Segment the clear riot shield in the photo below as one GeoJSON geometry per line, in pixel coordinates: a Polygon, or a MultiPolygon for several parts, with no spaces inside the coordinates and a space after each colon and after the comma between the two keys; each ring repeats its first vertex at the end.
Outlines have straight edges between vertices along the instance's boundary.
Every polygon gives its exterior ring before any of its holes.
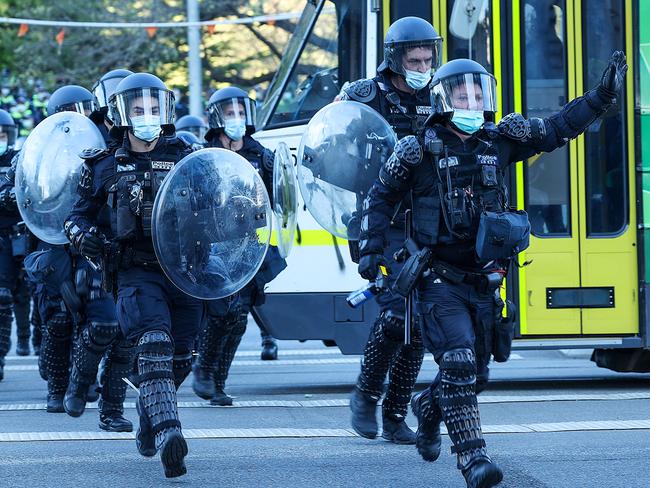
{"type": "Polygon", "coordinates": [[[380,168],[392,153],[396,140],[395,133],[383,117],[374,110],[358,102],[343,101],[333,103],[321,109],[310,121],[302,137],[298,154],[298,169],[297,174],[300,190],[307,208],[318,223],[332,234],[350,240],[359,240],[362,203],[370,188],[378,177],[380,168]]]}
{"type": "Polygon", "coordinates": [[[79,155],[84,149],[95,148],[107,148],[99,130],[91,120],[77,112],[60,112],[48,117],[31,132],[23,144],[17,164],[15,180],[16,198],[21,216],[32,233],[42,240],[51,244],[59,245],[69,243],[63,228],[64,220],[69,214],[77,197],[77,188],[83,160],[79,155]]]}
{"type": "Polygon", "coordinates": [[[152,236],[155,251],[164,273],[182,291],[196,298],[210,300],[229,296],[243,288],[255,275],[262,263],[268,248],[271,232],[271,209],[269,197],[261,177],[248,161],[231,150],[209,148],[191,153],[174,166],[163,182],[154,202],[152,218],[152,236]]]}
{"type": "Polygon", "coordinates": [[[294,166],[294,162],[289,149],[285,143],[281,142],[276,148],[275,153],[273,176],[273,207],[276,225],[275,226],[277,237],[277,245],[280,255],[285,259],[289,254],[292,247],[297,226],[297,196],[296,179],[294,166]]]}

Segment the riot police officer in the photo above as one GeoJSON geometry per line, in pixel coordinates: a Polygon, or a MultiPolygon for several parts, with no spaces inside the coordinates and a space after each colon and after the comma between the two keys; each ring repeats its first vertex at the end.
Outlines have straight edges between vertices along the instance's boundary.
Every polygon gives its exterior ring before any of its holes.
{"type": "MultiPolygon", "coordinates": [[[[1,244],[0,253],[0,382],[4,376],[4,369],[5,357],[9,350],[11,333],[13,297],[17,282],[19,270],[12,253],[11,238],[13,227],[19,219],[15,202],[15,194],[13,188],[3,182],[0,194],[0,240],[1,244]]],[[[6,180],[4,176],[11,166],[11,162],[15,154],[13,148],[17,135],[17,128],[13,119],[5,110],[0,110],[0,169],[2,173],[2,180],[6,180]]]]}
{"type": "MultiPolygon", "coordinates": [[[[418,328],[413,329],[411,344],[403,344],[404,333],[405,303],[402,297],[387,291],[378,295],[376,299],[380,307],[380,315],[376,320],[365,348],[360,374],[350,402],[353,429],[362,437],[373,438],[377,435],[376,405],[383,392],[385,377],[389,375],[388,389],[382,405],[383,428],[382,437],[398,444],[411,444],[415,442],[415,435],[406,424],[405,419],[411,394],[423,361],[424,352],[418,328]]],[[[429,93],[427,88],[431,78],[431,72],[439,66],[442,39],[430,23],[417,17],[407,17],[398,20],[390,26],[384,41],[384,59],[375,78],[355,81],[342,90],[340,99],[356,101],[368,105],[380,113],[391,125],[399,138],[418,133],[430,113],[429,93]]],[[[394,215],[389,236],[390,245],[385,255],[388,260],[404,241],[404,225],[403,210],[410,204],[406,201],[394,215]]],[[[358,250],[351,246],[353,260],[358,263],[358,250]]]]}
{"type": "MultiPolygon", "coordinates": [[[[48,384],[47,406],[46,411],[52,413],[64,413],[63,398],[68,386],[71,362],[71,352],[74,334],[74,324],[70,303],[66,304],[62,286],[67,282],[72,282],[72,262],[74,257],[65,246],[56,246],[40,241],[37,246],[37,250],[25,258],[26,273],[36,285],[35,296],[43,326],[43,336],[39,361],[39,371],[48,384]]],[[[87,116],[96,108],[95,97],[85,88],[75,85],[68,85],[59,88],[51,95],[47,108],[48,116],[65,111],[75,111],[87,116]]],[[[88,394],[96,401],[94,380],[88,387],[88,394]]]]}
{"type": "MultiPolygon", "coordinates": [[[[276,247],[271,245],[260,270],[249,284],[235,296],[207,303],[207,322],[199,337],[198,346],[198,357],[194,367],[194,391],[200,397],[211,400],[212,405],[232,405],[232,398],[224,392],[225,382],[237,348],[246,329],[247,317],[253,306],[261,306],[264,300],[264,286],[278,275],[286,266],[285,260],[280,257],[276,247]]],[[[215,92],[209,100],[207,109],[210,128],[206,135],[208,147],[223,148],[236,152],[249,161],[260,174],[268,191],[272,194],[272,183],[274,154],[250,136],[255,130],[255,104],[242,89],[234,87],[228,87],[215,92]]],[[[264,349],[274,347],[273,354],[277,356],[277,347],[273,338],[260,326],[264,349]]]]}
{"type": "Polygon", "coordinates": [[[192,345],[203,316],[203,303],[183,293],[165,277],[153,249],[151,219],[154,199],[166,174],[190,151],[187,145],[174,136],[174,95],[158,77],[147,73],[135,73],[121,80],[109,101],[109,113],[114,125],[112,132],[123,143],[114,153],[98,150],[92,158],[86,159],[86,170],[81,179],[80,194],[65,225],[70,242],[83,255],[94,260],[101,259],[108,276],[105,280],[117,289],[117,319],[126,338],[137,343],[136,350],[139,390],[137,408],[140,418],[136,440],[139,453],[150,458],[159,451],[166,477],[177,477],[186,473],[184,459],[188,451],[187,444],[182,434],[175,392],[190,371],[192,345]],[[110,243],[92,230],[98,225],[98,214],[106,204],[111,210],[111,236],[110,243]]]}
{"type": "MultiPolygon", "coordinates": [[[[614,52],[598,86],[564,106],[560,112],[544,119],[525,119],[521,114],[508,114],[496,126],[493,122],[496,109],[496,80],[479,63],[465,59],[453,60],[437,70],[431,83],[432,115],[420,137],[409,136],[399,141],[368,196],[363,214],[359,271],[366,279],[375,276],[379,265],[385,262],[382,240],[388,229],[393,207],[408,193],[413,198],[414,234],[409,263],[418,263],[417,304],[424,343],[439,364],[439,373],[430,388],[414,396],[411,404],[418,421],[418,438],[430,439],[425,446],[418,444],[419,453],[428,461],[435,461],[440,454],[440,422],[445,422],[457,456],[457,464],[469,487],[491,487],[502,480],[502,470],[488,457],[482,432],[476,394],[487,386],[490,353],[504,361],[503,342],[495,332],[503,304],[497,295],[509,263],[528,245],[530,226],[525,212],[510,209],[503,173],[508,164],[528,158],[540,152],[550,152],[576,137],[612,106],[622,85],[627,68],[624,53],[614,52]]],[[[417,284],[411,280],[402,287],[407,291],[417,284]]]]}
{"type": "Polygon", "coordinates": [[[197,137],[199,141],[203,141],[206,133],[209,128],[208,126],[201,117],[190,115],[186,115],[179,118],[174,124],[177,132],[182,131],[189,132],[193,134],[197,137]]]}
{"type": "MultiPolygon", "coordinates": [[[[100,384],[99,425],[102,430],[131,432],[133,428],[132,423],[123,416],[124,410],[123,404],[126,394],[126,383],[122,380],[131,373],[134,347],[133,343],[121,336],[115,310],[115,303],[112,295],[108,294],[101,286],[101,274],[93,268],[90,262],[82,257],[78,257],[74,262],[75,286],[81,307],[79,312],[83,319],[83,328],[75,338],[73,361],[69,384],[64,399],[64,407],[69,416],[78,417],[84,412],[89,387],[95,382],[100,362],[104,358],[100,384]]],[[[133,73],[128,70],[119,69],[110,71],[100,78],[93,88],[93,92],[98,102],[97,107],[90,115],[103,136],[109,151],[114,152],[121,144],[110,136],[109,131],[114,126],[108,115],[108,100],[121,80],[133,73]]],[[[103,208],[99,220],[99,231],[105,235],[110,236],[110,214],[107,208],[103,208]]],[[[94,153],[83,154],[92,157],[94,153]]]]}

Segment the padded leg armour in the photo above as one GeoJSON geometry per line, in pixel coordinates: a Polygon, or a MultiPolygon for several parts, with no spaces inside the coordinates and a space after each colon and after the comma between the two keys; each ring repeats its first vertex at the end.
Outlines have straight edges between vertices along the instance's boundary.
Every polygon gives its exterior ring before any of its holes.
{"type": "Polygon", "coordinates": [[[14,314],[16,322],[17,335],[18,339],[25,339],[29,342],[30,334],[30,310],[31,300],[27,286],[21,281],[14,297],[14,314]]]}
{"type": "Polygon", "coordinates": [[[32,330],[32,345],[34,349],[34,354],[39,356],[42,340],[42,324],[39,312],[35,300],[32,300],[31,322],[32,330]]]}
{"type": "Polygon", "coordinates": [[[383,416],[405,417],[408,411],[408,405],[422,365],[424,356],[424,349],[419,329],[419,327],[414,327],[410,345],[402,345],[398,352],[390,369],[389,376],[389,381],[387,393],[382,406],[383,416]]]}
{"type": "Polygon", "coordinates": [[[48,384],[48,393],[51,395],[64,395],[68,385],[71,362],[71,356],[73,325],[71,317],[66,312],[58,311],[53,314],[45,325],[47,331],[42,346],[42,354],[41,354],[46,372],[48,384]]]}
{"type": "Polygon", "coordinates": [[[503,477],[500,470],[491,460],[487,454],[485,441],[483,437],[477,399],[475,390],[476,382],[476,361],[474,352],[470,349],[454,349],[444,353],[440,362],[441,379],[440,388],[440,405],[450,438],[453,442],[452,453],[457,453],[457,466],[462,472],[469,488],[484,488],[493,486],[499,483],[503,477]]]}
{"type": "Polygon", "coordinates": [[[403,338],[404,319],[389,312],[382,312],[375,323],[372,332],[364,350],[364,355],[360,374],[357,381],[357,387],[362,393],[378,399],[383,393],[384,389],[383,385],[390,367],[402,344],[400,334],[403,338]]]}
{"type": "Polygon", "coordinates": [[[235,318],[234,322],[230,324],[229,330],[229,334],[224,338],[214,375],[215,388],[218,394],[219,390],[223,391],[234,357],[246,329],[248,314],[241,311],[235,318]]]}
{"type": "Polygon", "coordinates": [[[90,322],[78,336],[75,342],[73,365],[69,384],[65,395],[64,406],[67,413],[73,417],[77,417],[83,414],[87,399],[88,389],[96,380],[99,364],[104,354],[119,333],[119,327],[117,322],[90,322]]]}
{"type": "Polygon", "coordinates": [[[142,439],[142,426],[137,435],[138,447],[144,442],[149,448],[153,439],[154,451],[159,451],[166,477],[174,477],[181,476],[187,472],[184,461],[188,451],[186,442],[182,435],[177,406],[176,389],[174,384],[173,369],[173,345],[171,339],[165,331],[151,331],[144,333],[138,344],[137,362],[138,366],[140,395],[138,400],[140,405],[139,414],[147,418],[140,421],[147,423],[150,429],[147,434],[148,439],[142,439]]]}
{"type": "Polygon", "coordinates": [[[180,354],[175,354],[173,358],[173,371],[175,387],[177,391],[192,370],[192,353],[190,352],[180,354]]]}
{"type": "Polygon", "coordinates": [[[0,288],[0,359],[4,359],[9,351],[11,344],[10,340],[12,323],[13,320],[12,313],[13,300],[11,291],[7,288],[0,288]]]}
{"type": "Polygon", "coordinates": [[[101,388],[101,396],[99,402],[100,415],[105,415],[109,413],[116,412],[121,414],[125,411],[123,405],[126,395],[127,389],[127,385],[123,378],[130,378],[133,372],[133,364],[135,356],[135,344],[131,341],[126,339],[122,339],[114,343],[105,354],[104,365],[100,378],[101,388]]]}

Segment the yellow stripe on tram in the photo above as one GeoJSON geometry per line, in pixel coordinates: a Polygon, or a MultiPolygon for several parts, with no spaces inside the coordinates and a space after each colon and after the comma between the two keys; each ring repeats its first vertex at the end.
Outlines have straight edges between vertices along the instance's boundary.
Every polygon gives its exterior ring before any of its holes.
{"type": "MultiPolygon", "coordinates": [[[[298,242],[298,233],[297,231],[294,237],[294,246],[307,246],[311,247],[318,246],[334,246],[334,236],[327,231],[320,229],[300,230],[300,242],[298,242]]],[[[278,241],[278,230],[273,230],[271,234],[270,245],[277,245],[278,241]]],[[[268,233],[266,230],[258,230],[257,233],[260,240],[266,240],[268,233]]],[[[347,240],[336,236],[336,243],[339,245],[347,245],[347,240]]]]}

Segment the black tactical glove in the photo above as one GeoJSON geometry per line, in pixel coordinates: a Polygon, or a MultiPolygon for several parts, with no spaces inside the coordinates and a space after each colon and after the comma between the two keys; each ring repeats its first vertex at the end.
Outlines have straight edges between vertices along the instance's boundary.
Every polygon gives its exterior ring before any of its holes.
{"type": "Polygon", "coordinates": [[[79,252],[83,255],[89,258],[94,258],[98,257],[102,254],[104,243],[102,239],[96,235],[89,232],[85,232],[80,236],[79,243],[79,252]]]}
{"type": "Polygon", "coordinates": [[[613,98],[619,93],[623,85],[628,68],[625,55],[622,51],[615,51],[610,58],[608,65],[603,73],[600,84],[601,88],[609,95],[613,98]]]}
{"type": "Polygon", "coordinates": [[[379,272],[379,268],[382,264],[386,269],[388,274],[390,274],[390,270],[387,259],[382,254],[368,254],[361,257],[359,261],[358,271],[362,278],[370,281],[375,280],[379,272]]]}

